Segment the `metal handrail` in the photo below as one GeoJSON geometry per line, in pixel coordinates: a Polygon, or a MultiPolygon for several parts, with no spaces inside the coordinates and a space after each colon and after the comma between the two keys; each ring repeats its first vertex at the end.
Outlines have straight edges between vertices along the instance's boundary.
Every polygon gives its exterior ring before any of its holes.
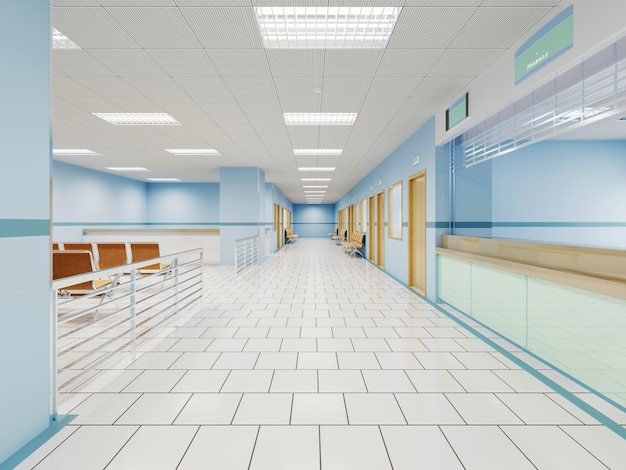
{"type": "MultiPolygon", "coordinates": [[[[105,355],[90,363],[90,367],[107,358],[109,354],[130,346],[130,360],[136,359],[136,341],[151,329],[161,324],[202,297],[203,249],[199,248],[162,256],[156,258],[54,280],[51,289],[51,337],[50,411],[53,420],[57,415],[57,357],[75,351],[96,338],[105,340],[63,366],[64,371],[98,352],[107,351],[105,355]],[[117,283],[79,297],[59,298],[59,294],[68,286],[112,276],[118,281],[126,273],[130,278],[129,282],[117,283]],[[91,336],[82,334],[78,340],[58,350],[57,341],[71,336],[94,325],[100,325],[91,336]],[[153,264],[170,264],[152,274],[136,276],[140,269],[153,264]],[[101,299],[97,305],[82,305],[78,303],[101,296],[114,291],[120,295],[101,299]],[[114,305],[115,311],[97,318],[98,311],[114,305]],[[122,338],[122,343],[114,352],[103,349],[122,338]],[[118,336],[111,338],[102,335],[115,329],[122,329],[118,336]],[[58,327],[67,325],[70,329],[62,335],[58,335],[58,327]],[[93,320],[72,324],[88,315],[93,315],[93,320]],[[66,310],[66,314],[59,319],[60,310],[66,310]],[[171,285],[165,286],[166,281],[171,281],[171,285]],[[144,328],[138,333],[137,326],[144,328]],[[77,305],[77,311],[71,311],[77,305]]],[[[81,376],[82,372],[67,381],[68,384],[81,376]]]]}

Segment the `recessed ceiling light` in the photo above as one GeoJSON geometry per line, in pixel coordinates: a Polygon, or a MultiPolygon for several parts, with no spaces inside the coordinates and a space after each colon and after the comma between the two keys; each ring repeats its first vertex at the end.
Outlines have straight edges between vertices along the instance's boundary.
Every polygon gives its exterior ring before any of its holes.
{"type": "Polygon", "coordinates": [[[181,125],[177,120],[167,113],[91,113],[94,115],[102,119],[115,125],[181,125]]]}
{"type": "Polygon", "coordinates": [[[301,181],[316,182],[327,182],[331,181],[331,178],[301,178],[301,181]]]}
{"type": "Polygon", "coordinates": [[[311,194],[324,194],[327,192],[324,190],[304,190],[304,193],[308,195],[311,194]]]}
{"type": "Polygon", "coordinates": [[[216,156],[222,154],[218,150],[214,149],[165,149],[166,151],[175,155],[207,155],[216,156]]]}
{"type": "Polygon", "coordinates": [[[72,41],[63,34],[56,29],[52,27],[52,49],[82,49],[77,44],[72,41]]]}
{"type": "Polygon", "coordinates": [[[147,178],[147,180],[155,182],[172,182],[181,181],[181,180],[177,178],[172,178],[164,177],[162,178],[147,178]]]}
{"type": "Polygon", "coordinates": [[[106,167],[106,169],[119,172],[137,172],[152,171],[148,169],[143,167],[106,167]]]}
{"type": "Polygon", "coordinates": [[[335,171],[335,167],[298,167],[298,171],[305,172],[313,172],[318,171],[323,172],[327,172],[335,171]]]}
{"type": "Polygon", "coordinates": [[[357,117],[358,113],[283,113],[286,125],[353,125],[357,117]]]}
{"type": "Polygon", "coordinates": [[[326,185],[303,185],[303,188],[328,188],[328,186],[326,185]]]}
{"type": "Polygon", "coordinates": [[[293,149],[294,155],[341,155],[344,149],[293,149]]]}
{"type": "Polygon", "coordinates": [[[100,154],[95,152],[87,149],[53,149],[53,155],[66,155],[70,156],[79,155],[102,155],[100,154]]]}
{"type": "Polygon", "coordinates": [[[257,21],[265,48],[381,48],[386,47],[402,8],[398,7],[255,7],[257,21]]]}

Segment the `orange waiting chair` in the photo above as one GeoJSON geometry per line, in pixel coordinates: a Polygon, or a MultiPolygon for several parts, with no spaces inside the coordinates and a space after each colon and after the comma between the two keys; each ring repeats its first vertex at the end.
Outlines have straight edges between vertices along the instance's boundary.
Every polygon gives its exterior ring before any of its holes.
{"type": "MultiPolygon", "coordinates": [[[[52,263],[54,280],[92,272],[96,271],[92,253],[87,250],[66,250],[64,251],[52,251],[53,256],[52,263]]],[[[109,279],[95,279],[64,287],[59,290],[59,296],[64,297],[81,296],[93,294],[101,297],[99,306],[105,298],[110,298],[113,294],[112,288],[116,283],[109,279]]],[[[96,320],[99,307],[94,311],[94,320],[96,320]]]]}

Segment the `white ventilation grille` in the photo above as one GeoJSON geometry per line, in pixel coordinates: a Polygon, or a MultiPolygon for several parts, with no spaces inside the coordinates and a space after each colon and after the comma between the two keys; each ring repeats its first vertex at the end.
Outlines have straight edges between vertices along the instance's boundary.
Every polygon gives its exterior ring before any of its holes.
{"type": "Polygon", "coordinates": [[[586,60],[510,106],[502,110],[496,115],[463,134],[464,152],[464,165],[468,167],[496,157],[538,141],[546,139],[564,130],[578,127],[591,120],[597,120],[612,113],[626,105],[626,57],[619,57],[624,55],[626,40],[623,39],[586,60]]]}

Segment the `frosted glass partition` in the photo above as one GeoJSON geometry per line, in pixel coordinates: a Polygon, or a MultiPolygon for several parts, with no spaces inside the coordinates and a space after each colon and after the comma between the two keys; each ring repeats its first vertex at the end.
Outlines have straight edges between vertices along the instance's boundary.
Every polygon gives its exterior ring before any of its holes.
{"type": "Polygon", "coordinates": [[[528,349],[621,405],[626,407],[626,301],[533,278],[528,280],[528,349]]]}
{"type": "Polygon", "coordinates": [[[526,276],[493,268],[471,263],[472,301],[472,309],[473,315],[476,319],[489,326],[503,335],[521,345],[526,344],[526,276]]]}
{"type": "Polygon", "coordinates": [[[523,347],[620,405],[626,408],[626,300],[616,298],[539,279],[507,270],[484,265],[476,261],[463,260],[438,253],[438,294],[439,298],[523,347]]]}
{"type": "Polygon", "coordinates": [[[438,296],[454,307],[466,313],[472,312],[471,295],[471,262],[438,255],[438,296]]]}

